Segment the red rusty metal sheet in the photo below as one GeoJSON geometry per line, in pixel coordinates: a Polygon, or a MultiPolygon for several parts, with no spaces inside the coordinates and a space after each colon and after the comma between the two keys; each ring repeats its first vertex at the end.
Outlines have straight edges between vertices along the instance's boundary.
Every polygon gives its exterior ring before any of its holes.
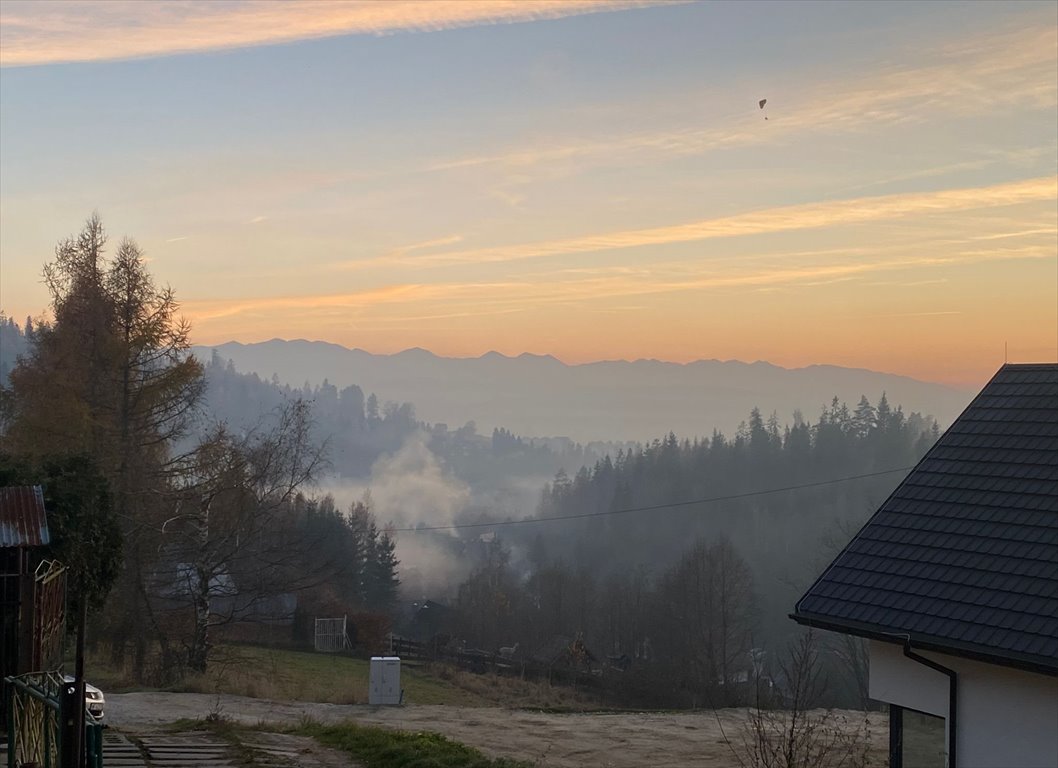
{"type": "Polygon", "coordinates": [[[0,547],[34,547],[50,544],[50,537],[47,524],[42,490],[40,486],[0,487],[0,547]]]}

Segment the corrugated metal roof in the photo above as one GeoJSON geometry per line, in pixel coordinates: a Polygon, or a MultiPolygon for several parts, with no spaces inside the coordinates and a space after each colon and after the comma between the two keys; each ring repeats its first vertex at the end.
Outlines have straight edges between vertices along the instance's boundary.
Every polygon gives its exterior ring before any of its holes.
{"type": "Polygon", "coordinates": [[[50,544],[50,537],[47,525],[43,494],[41,486],[0,487],[0,547],[30,547],[50,544]]]}
{"type": "Polygon", "coordinates": [[[1058,364],[1005,365],[795,606],[795,620],[843,628],[855,634],[909,635],[913,642],[1010,663],[1058,671],[1058,364]]]}

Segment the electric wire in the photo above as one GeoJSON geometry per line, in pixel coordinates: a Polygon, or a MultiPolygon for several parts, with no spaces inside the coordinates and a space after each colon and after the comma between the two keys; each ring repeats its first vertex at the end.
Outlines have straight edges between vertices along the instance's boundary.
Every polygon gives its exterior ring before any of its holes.
{"type": "Polygon", "coordinates": [[[720,496],[709,497],[645,506],[536,518],[525,518],[518,520],[396,528],[386,528],[391,533],[409,533],[435,531],[501,527],[601,517],[661,510],[704,504],[722,502],[825,486],[909,471],[914,467],[902,467],[892,469],[807,483],[720,496]]]}

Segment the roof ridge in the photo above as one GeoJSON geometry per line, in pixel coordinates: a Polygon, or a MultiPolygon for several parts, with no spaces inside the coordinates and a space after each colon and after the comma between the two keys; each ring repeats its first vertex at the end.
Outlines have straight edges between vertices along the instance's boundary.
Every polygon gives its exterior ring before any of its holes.
{"type": "Polygon", "coordinates": [[[1012,369],[1013,370],[1058,370],[1058,362],[1037,362],[1035,363],[1004,363],[1000,370],[1012,369]]]}

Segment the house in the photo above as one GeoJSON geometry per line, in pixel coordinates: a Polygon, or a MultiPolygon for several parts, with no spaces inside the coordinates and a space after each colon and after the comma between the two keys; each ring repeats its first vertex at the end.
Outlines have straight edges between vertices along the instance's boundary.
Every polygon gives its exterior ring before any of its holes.
{"type": "Polygon", "coordinates": [[[1058,364],[1004,365],[797,603],[792,617],[801,624],[855,635],[868,639],[870,696],[890,705],[890,764],[892,768],[1038,768],[1058,766],[1058,364]]]}
{"type": "MultiPolygon", "coordinates": [[[[65,615],[65,567],[45,558],[51,540],[47,522],[43,493],[40,486],[0,487],[0,680],[7,676],[56,668],[60,665],[65,615]]],[[[0,702],[0,714],[6,713],[7,695],[0,702]]]]}

